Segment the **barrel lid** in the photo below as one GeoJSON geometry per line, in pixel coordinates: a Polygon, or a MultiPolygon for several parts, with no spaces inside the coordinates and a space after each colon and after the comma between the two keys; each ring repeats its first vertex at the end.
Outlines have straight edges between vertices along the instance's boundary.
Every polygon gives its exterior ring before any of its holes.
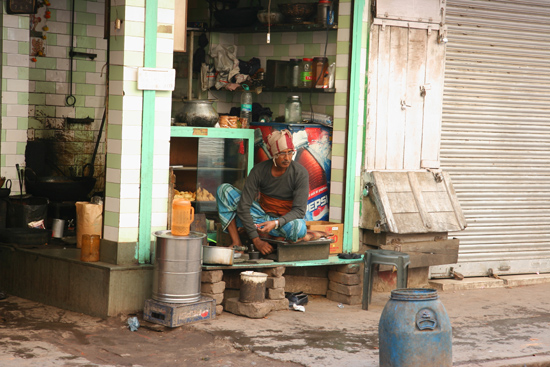
{"type": "Polygon", "coordinates": [[[164,230],[162,231],[158,231],[153,234],[157,237],[172,239],[198,239],[203,238],[207,235],[206,234],[199,232],[190,232],[188,236],[178,236],[172,235],[171,231],[169,230],[164,230]]]}
{"type": "Polygon", "coordinates": [[[391,291],[391,300],[411,301],[415,301],[434,300],[439,298],[438,294],[436,289],[424,288],[408,288],[404,289],[397,289],[391,291]]]}

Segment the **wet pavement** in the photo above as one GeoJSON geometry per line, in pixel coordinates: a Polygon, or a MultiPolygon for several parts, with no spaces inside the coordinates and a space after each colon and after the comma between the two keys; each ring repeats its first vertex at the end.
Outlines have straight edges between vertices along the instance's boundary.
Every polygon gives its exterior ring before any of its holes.
{"type": "MultiPolygon", "coordinates": [[[[323,297],[311,297],[305,313],[292,310],[273,312],[263,319],[252,319],[225,313],[215,319],[172,329],[143,321],[139,314],[141,326],[137,332],[130,332],[126,323],[129,314],[104,320],[43,305],[15,297],[0,301],[0,366],[261,366],[378,366],[378,321],[390,293],[375,293],[369,310],[364,312],[359,305],[341,307],[323,297]]],[[[550,283],[520,287],[438,292],[448,314],[453,328],[453,365],[486,367],[509,366],[550,366],[550,283]]]]}

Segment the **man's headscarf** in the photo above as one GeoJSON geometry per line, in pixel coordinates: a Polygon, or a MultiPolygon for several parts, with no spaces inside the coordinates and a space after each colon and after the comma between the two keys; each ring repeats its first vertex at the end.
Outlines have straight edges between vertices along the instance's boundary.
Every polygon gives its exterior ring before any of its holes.
{"type": "Polygon", "coordinates": [[[295,150],[294,145],[292,139],[292,135],[289,130],[283,129],[285,130],[277,130],[271,133],[267,138],[267,143],[270,154],[274,157],[277,154],[283,151],[290,149],[295,150]]]}

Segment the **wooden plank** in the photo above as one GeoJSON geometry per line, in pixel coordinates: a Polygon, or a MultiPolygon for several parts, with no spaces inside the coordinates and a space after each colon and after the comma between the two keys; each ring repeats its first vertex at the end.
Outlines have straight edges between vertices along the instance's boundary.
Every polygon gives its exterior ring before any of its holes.
{"type": "Polygon", "coordinates": [[[187,20],[187,0],[176,0],[174,3],[174,32],[173,36],[174,42],[174,52],[186,52],[186,44],[187,34],[186,30],[187,20]]]}
{"type": "Polygon", "coordinates": [[[424,99],[420,94],[420,86],[424,84],[425,80],[425,62],[427,47],[426,43],[427,39],[426,31],[418,29],[409,29],[407,76],[406,91],[405,96],[407,103],[412,106],[407,109],[405,123],[404,161],[403,165],[404,169],[420,169],[422,142],[422,131],[424,103],[424,99]]]}
{"type": "Polygon", "coordinates": [[[404,130],[406,114],[406,110],[401,107],[401,102],[409,104],[406,100],[405,93],[407,62],[408,29],[401,27],[385,27],[391,31],[390,42],[390,69],[389,84],[388,107],[387,134],[386,159],[386,169],[403,169],[405,132],[404,130]]]}
{"type": "Polygon", "coordinates": [[[441,191],[433,192],[429,192],[423,191],[424,197],[427,199],[425,203],[427,211],[435,215],[439,212],[453,212],[454,210],[447,192],[439,192],[441,191]]]}
{"type": "Polygon", "coordinates": [[[372,230],[367,229],[362,231],[362,237],[361,239],[363,244],[379,247],[383,245],[393,245],[416,242],[435,241],[440,241],[448,239],[448,234],[445,232],[435,232],[412,234],[400,234],[384,232],[376,233],[372,230]]]}
{"type": "Polygon", "coordinates": [[[431,215],[427,210],[424,197],[419,185],[416,174],[415,172],[408,172],[408,176],[412,191],[413,192],[416,205],[417,205],[418,211],[426,228],[426,232],[432,230],[433,224],[432,220],[431,215]]]}
{"type": "Polygon", "coordinates": [[[428,232],[420,215],[417,211],[416,213],[406,213],[394,214],[394,219],[396,224],[397,230],[391,232],[402,234],[403,233],[423,233],[428,232]]]}
{"type": "Polygon", "coordinates": [[[446,172],[442,172],[443,180],[453,207],[456,218],[459,225],[462,230],[466,228],[467,223],[457,196],[453,186],[449,174],[446,172]]]}
{"type": "Polygon", "coordinates": [[[440,157],[441,127],[444,79],[445,57],[445,44],[439,44],[437,41],[438,32],[433,31],[428,36],[427,44],[426,69],[426,79],[425,83],[430,85],[431,89],[427,91],[424,100],[424,118],[422,136],[422,148],[421,159],[428,161],[439,161],[440,157]]]}
{"type": "Polygon", "coordinates": [[[459,239],[447,239],[449,240],[417,242],[393,245],[384,245],[379,247],[383,249],[403,252],[409,254],[411,263],[409,267],[414,268],[448,264],[455,264],[458,259],[459,239]]]}
{"type": "Polygon", "coordinates": [[[446,193],[446,190],[443,183],[441,182],[438,183],[435,179],[433,172],[418,172],[417,177],[420,187],[423,192],[430,191],[438,191],[446,193]]]}
{"type": "Polygon", "coordinates": [[[376,142],[378,99],[378,68],[379,32],[380,26],[371,26],[370,42],[369,45],[370,50],[368,55],[369,59],[367,87],[367,129],[365,145],[366,159],[365,158],[366,169],[371,170],[375,168],[375,150],[376,142]]]}
{"type": "Polygon", "coordinates": [[[390,232],[397,232],[398,227],[394,219],[391,208],[386,191],[381,172],[373,172],[373,175],[375,183],[373,187],[373,195],[374,201],[382,219],[386,221],[385,228],[390,232]]]}
{"type": "Polygon", "coordinates": [[[398,192],[388,193],[388,198],[393,214],[410,213],[418,213],[418,209],[415,203],[415,199],[412,190],[408,192],[398,192]]]}
{"type": "Polygon", "coordinates": [[[432,230],[440,232],[447,231],[451,232],[458,231],[463,229],[460,224],[457,220],[454,210],[446,212],[438,212],[436,216],[432,216],[434,217],[433,226],[432,230]]]}
{"type": "Polygon", "coordinates": [[[361,224],[361,228],[365,228],[372,229],[375,227],[376,222],[380,220],[381,218],[377,208],[370,195],[366,197],[363,197],[362,204],[361,224]]]}
{"type": "Polygon", "coordinates": [[[380,178],[384,184],[386,192],[409,192],[411,191],[406,172],[381,172],[380,178]]]}
{"type": "Polygon", "coordinates": [[[378,62],[378,72],[377,76],[378,80],[377,101],[376,129],[375,150],[375,169],[386,169],[387,132],[388,112],[389,88],[390,58],[390,54],[389,50],[390,44],[390,27],[379,27],[378,62]]]}

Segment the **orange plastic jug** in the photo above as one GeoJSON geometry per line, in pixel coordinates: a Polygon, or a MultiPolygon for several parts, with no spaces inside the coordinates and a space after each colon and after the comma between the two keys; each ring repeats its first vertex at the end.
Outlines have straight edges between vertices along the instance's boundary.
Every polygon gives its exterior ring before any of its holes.
{"type": "Polygon", "coordinates": [[[191,202],[184,199],[179,198],[173,200],[172,207],[172,218],[171,231],[172,235],[177,236],[185,236],[189,235],[191,223],[194,221],[194,209],[191,205],[191,202]]]}
{"type": "Polygon", "coordinates": [[[86,262],[94,262],[99,261],[100,255],[99,257],[100,241],[100,236],[98,235],[83,234],[81,244],[82,242],[81,251],[81,261],[86,262]]]}

